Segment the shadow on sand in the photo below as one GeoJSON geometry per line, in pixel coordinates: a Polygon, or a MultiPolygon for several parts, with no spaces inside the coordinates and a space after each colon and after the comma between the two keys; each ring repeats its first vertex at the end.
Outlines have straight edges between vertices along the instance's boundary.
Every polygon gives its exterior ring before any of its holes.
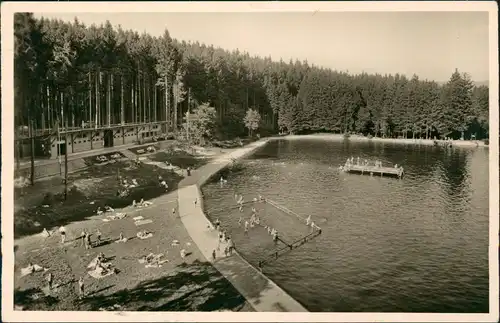
{"type": "Polygon", "coordinates": [[[236,311],[242,310],[247,302],[226,279],[222,277],[210,263],[196,261],[191,264],[180,264],[172,274],[158,279],[142,282],[132,289],[124,289],[111,294],[102,294],[97,296],[95,292],[81,300],[80,310],[89,310],[94,311],[106,308],[116,308],[120,310],[137,311],[219,311],[223,310],[236,311]],[[117,303],[121,307],[114,307],[117,303]]]}

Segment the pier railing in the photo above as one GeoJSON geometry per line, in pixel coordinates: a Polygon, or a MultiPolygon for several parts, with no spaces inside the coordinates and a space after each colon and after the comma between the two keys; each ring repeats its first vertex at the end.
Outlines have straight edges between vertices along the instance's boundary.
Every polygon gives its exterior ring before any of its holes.
{"type": "MultiPolygon", "coordinates": [[[[314,225],[312,232],[296,240],[291,243],[287,243],[278,237],[278,240],[287,246],[275,250],[267,255],[257,263],[260,270],[262,270],[263,266],[268,263],[275,260],[293,250],[301,246],[307,242],[317,237],[322,233],[322,229],[318,226],[314,225]]],[[[266,198],[265,201],[267,203],[287,214],[297,217],[302,222],[307,223],[306,218],[287,208],[279,204],[272,200],[266,198]]]]}
{"type": "MultiPolygon", "coordinates": [[[[281,242],[284,246],[277,249],[265,255],[258,263],[258,268],[262,271],[263,266],[277,259],[291,251],[314,239],[322,233],[322,229],[319,226],[315,225],[311,229],[312,231],[308,234],[290,243],[284,241],[281,237],[277,236],[277,241],[281,242]]],[[[239,206],[264,202],[289,215],[298,218],[302,222],[307,224],[306,218],[270,199],[264,198],[263,200],[257,201],[247,201],[240,204],[211,209],[205,212],[208,214],[213,214],[217,212],[241,208],[239,206]]],[[[258,225],[265,227],[264,223],[262,222],[258,225]]]]}
{"type": "Polygon", "coordinates": [[[317,237],[322,233],[321,229],[314,229],[311,233],[307,235],[296,240],[290,244],[286,243],[279,238],[277,238],[287,246],[275,250],[269,253],[258,262],[258,266],[261,271],[266,264],[279,258],[284,255],[301,246],[307,242],[317,237]]]}

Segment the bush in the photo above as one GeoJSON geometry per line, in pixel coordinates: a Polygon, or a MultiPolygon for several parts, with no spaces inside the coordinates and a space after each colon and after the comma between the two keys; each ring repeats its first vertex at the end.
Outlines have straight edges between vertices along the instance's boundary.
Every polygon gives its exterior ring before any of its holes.
{"type": "Polygon", "coordinates": [[[371,134],[367,136],[368,139],[372,139],[373,137],[371,134]]]}

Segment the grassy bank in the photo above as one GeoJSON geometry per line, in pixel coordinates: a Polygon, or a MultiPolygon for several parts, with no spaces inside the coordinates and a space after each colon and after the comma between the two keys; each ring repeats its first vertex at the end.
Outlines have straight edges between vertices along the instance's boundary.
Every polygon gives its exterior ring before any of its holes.
{"type": "MultiPolygon", "coordinates": [[[[165,194],[165,189],[158,185],[158,176],[161,175],[168,185],[170,191],[176,189],[178,182],[183,178],[172,170],[145,163],[137,165],[132,161],[124,159],[122,154],[117,160],[111,158],[112,154],[108,154],[109,162],[97,162],[95,157],[88,157],[84,158],[87,168],[68,175],[68,192],[67,199],[64,199],[64,187],[63,180],[59,177],[54,177],[36,182],[35,186],[28,186],[21,188],[15,188],[15,197],[14,230],[16,238],[40,232],[45,228],[63,225],[72,222],[86,219],[94,215],[98,207],[102,208],[107,205],[117,209],[131,204],[133,200],[139,201],[141,199],[147,200],[165,194]],[[120,176],[129,182],[133,179],[138,180],[139,186],[130,190],[130,195],[123,197],[119,197],[117,192],[120,187],[118,177],[120,176]]],[[[195,169],[205,164],[211,159],[207,156],[192,154],[171,146],[168,150],[156,152],[147,156],[150,160],[160,162],[168,162],[183,169],[189,167],[195,169]]]]}
{"type": "Polygon", "coordinates": [[[49,228],[66,224],[73,221],[83,220],[95,214],[98,207],[102,208],[107,205],[117,209],[131,204],[133,200],[139,201],[142,197],[146,200],[165,194],[165,189],[158,185],[158,175],[162,176],[171,189],[175,189],[181,177],[173,172],[150,165],[141,164],[136,166],[131,161],[119,161],[112,164],[100,165],[93,165],[82,171],[69,175],[69,186],[67,199],[64,199],[64,186],[59,179],[52,179],[48,181],[40,182],[35,186],[16,190],[15,195],[26,196],[25,203],[28,199],[31,204],[19,209],[14,215],[15,237],[41,232],[44,227],[49,228]],[[118,175],[129,180],[134,179],[138,180],[139,186],[130,190],[130,195],[123,197],[116,196],[119,186],[118,175]],[[45,192],[42,197],[37,191],[41,190],[45,192]]]}

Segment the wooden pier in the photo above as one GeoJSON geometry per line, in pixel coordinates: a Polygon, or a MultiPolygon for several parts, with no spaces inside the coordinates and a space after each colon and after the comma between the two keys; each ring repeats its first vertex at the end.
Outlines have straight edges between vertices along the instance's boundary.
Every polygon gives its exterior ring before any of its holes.
{"type": "Polygon", "coordinates": [[[369,175],[373,176],[374,175],[394,177],[402,178],[404,174],[404,169],[401,167],[395,168],[397,167],[388,167],[369,165],[359,165],[355,164],[347,165],[342,166],[342,171],[349,173],[353,173],[365,175],[369,175]]]}

